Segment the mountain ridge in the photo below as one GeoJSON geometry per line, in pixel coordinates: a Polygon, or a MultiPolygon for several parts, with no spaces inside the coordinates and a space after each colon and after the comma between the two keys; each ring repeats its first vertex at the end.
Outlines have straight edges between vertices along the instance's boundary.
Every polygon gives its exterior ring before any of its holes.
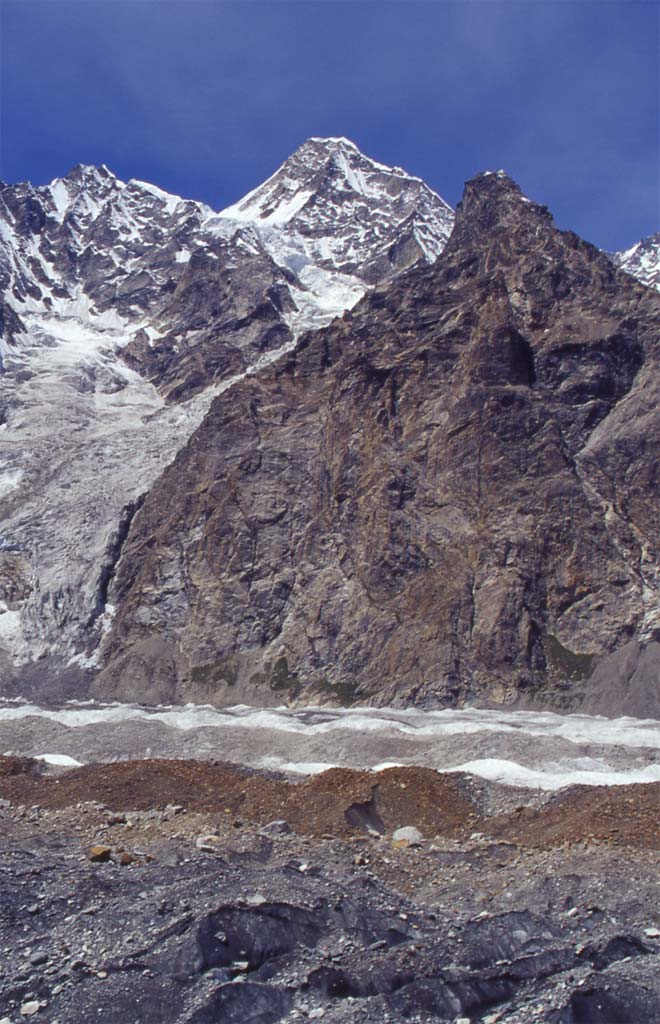
{"type": "MultiPolygon", "coordinates": [[[[653,473],[657,356],[649,324],[658,296],[615,267],[611,259],[570,232],[557,232],[546,208],[530,201],[504,172],[486,172],[468,182],[451,236],[433,263],[413,235],[418,195],[433,205],[430,237],[448,229],[448,207],[418,180],[365,158],[345,140],[329,140],[314,170],[325,184],[316,203],[279,196],[291,215],[288,225],[233,220],[139,182],[119,183],[109,171],[79,167],[41,203],[39,190],[3,188],[3,353],[0,499],[6,528],[0,559],[0,664],[5,692],[88,693],[125,699],[271,702],[278,698],[454,703],[470,700],[596,702],[607,692],[607,709],[618,707],[606,666],[624,661],[631,680],[640,658],[651,658],[658,627],[653,473]],[[352,231],[356,202],[375,225],[368,199],[391,211],[388,235],[352,231]],[[91,197],[70,187],[87,179],[114,199],[96,211],[91,197]],[[583,532],[573,551],[566,509],[583,532]],[[635,466],[639,487],[633,492],[624,472],[627,459],[635,466]],[[319,244],[339,224],[332,247],[319,244]]],[[[281,185],[293,166],[286,164],[245,200],[248,212],[281,185]]],[[[644,684],[635,700],[657,714],[652,685],[644,684]]]]}

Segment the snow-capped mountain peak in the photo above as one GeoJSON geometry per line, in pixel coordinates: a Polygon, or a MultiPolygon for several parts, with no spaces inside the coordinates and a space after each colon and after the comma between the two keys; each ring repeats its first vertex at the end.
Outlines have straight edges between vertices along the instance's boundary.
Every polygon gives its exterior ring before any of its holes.
{"type": "MultiPolygon", "coordinates": [[[[303,267],[315,267],[315,274],[333,274],[332,286],[336,289],[338,273],[343,279],[340,291],[354,299],[360,288],[383,279],[422,259],[432,262],[443,249],[453,226],[453,212],[447,203],[418,178],[397,167],[389,167],[364,155],[350,139],[336,137],[326,138],[312,137],[302,144],[268,180],[206,224],[210,232],[227,233],[227,222],[249,223],[258,230],[273,259],[297,273],[303,267]]],[[[328,282],[320,282],[325,291],[328,282]]]]}
{"type": "Polygon", "coordinates": [[[404,241],[396,235],[402,229],[410,249],[397,265],[394,252],[389,254],[397,267],[420,258],[434,259],[444,247],[453,223],[453,213],[450,207],[420,179],[396,167],[389,167],[366,156],[349,139],[312,137],[302,144],[269,179],[237,203],[222,211],[220,218],[250,223],[262,228],[286,228],[289,235],[294,232],[302,239],[304,249],[314,262],[328,269],[352,272],[362,263],[380,263],[383,274],[385,250],[404,241]]]}
{"type": "Polygon", "coordinates": [[[255,221],[262,224],[288,224],[310,200],[317,202],[320,196],[354,192],[367,198],[382,198],[382,193],[386,191],[392,177],[399,177],[418,182],[399,168],[388,167],[365,156],[352,141],[344,138],[324,138],[312,137],[300,146],[269,179],[246,195],[243,199],[223,211],[221,215],[234,220],[255,221]]]}
{"type": "Polygon", "coordinates": [[[613,257],[616,263],[624,270],[648,286],[655,287],[660,291],[660,231],[641,240],[625,251],[615,253],[613,257]]]}

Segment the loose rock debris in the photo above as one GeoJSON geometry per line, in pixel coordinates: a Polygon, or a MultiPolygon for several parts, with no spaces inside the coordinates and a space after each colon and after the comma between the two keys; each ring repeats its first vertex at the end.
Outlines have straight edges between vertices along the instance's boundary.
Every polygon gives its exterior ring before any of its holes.
{"type": "Polygon", "coordinates": [[[0,760],[2,855],[0,862],[0,1024],[31,1018],[51,1024],[85,1024],[98,1019],[115,1024],[268,1024],[281,1021],[374,1022],[469,1021],[473,1024],[582,1024],[640,1024],[660,1019],[660,851],[658,787],[649,785],[608,790],[576,789],[522,805],[461,775],[443,776],[417,769],[394,769],[377,774],[336,770],[304,782],[216,765],[181,762],[147,762],[92,766],[51,775],[27,760],[11,766],[0,760]],[[349,809],[369,803],[383,826],[380,832],[366,821],[351,825],[349,809]],[[398,828],[414,840],[396,848],[398,828]]]}

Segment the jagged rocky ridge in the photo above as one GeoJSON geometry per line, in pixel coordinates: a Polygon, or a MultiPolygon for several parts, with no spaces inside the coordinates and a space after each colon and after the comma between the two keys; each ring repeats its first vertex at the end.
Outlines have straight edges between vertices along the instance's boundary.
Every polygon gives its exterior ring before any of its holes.
{"type": "Polygon", "coordinates": [[[421,259],[433,260],[445,244],[453,222],[452,209],[419,179],[372,161],[346,139],[311,139],[298,149],[267,182],[241,202],[217,215],[203,204],[178,198],[142,181],[120,182],[107,167],[79,167],[47,186],[3,186],[0,195],[0,282],[4,295],[4,358],[19,350],[22,329],[34,330],[36,317],[70,317],[130,331],[127,359],[171,398],[224,377],[228,367],[244,370],[256,354],[278,347],[302,327],[325,323],[357,301],[366,288],[421,259]],[[218,348],[226,354],[218,366],[218,348]]]}
{"type": "Polygon", "coordinates": [[[488,173],[468,182],[450,241],[437,263],[417,266],[367,295],[353,311],[323,330],[305,335],[287,357],[215,401],[204,421],[154,487],[133,521],[108,595],[118,612],[102,645],[103,669],[94,686],[96,694],[164,701],[274,702],[274,697],[431,703],[480,699],[545,701],[612,712],[660,714],[656,673],[659,631],[657,481],[660,296],[615,268],[610,259],[572,233],[557,231],[547,210],[527,200],[504,173],[488,173]]]}
{"type": "Polygon", "coordinates": [[[369,160],[345,139],[309,140],[275,175],[291,193],[298,181],[295,217],[273,203],[267,223],[254,212],[253,223],[171,195],[141,181],[121,182],[106,168],[79,167],[47,187],[1,186],[0,195],[1,356],[4,371],[0,377],[0,504],[4,523],[0,552],[0,672],[5,688],[33,677],[53,684],[83,667],[113,612],[106,593],[131,518],[148,489],[202,419],[213,397],[244,373],[250,373],[292,346],[303,327],[326,323],[358,300],[373,280],[384,278],[418,259],[432,259],[447,238],[454,218],[451,209],[419,180],[369,160]],[[351,212],[339,228],[342,208],[351,212]]]}

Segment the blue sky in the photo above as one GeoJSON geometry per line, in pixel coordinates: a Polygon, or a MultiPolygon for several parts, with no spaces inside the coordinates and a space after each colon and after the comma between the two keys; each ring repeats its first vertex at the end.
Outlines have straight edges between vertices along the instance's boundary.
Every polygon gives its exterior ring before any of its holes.
{"type": "Polygon", "coordinates": [[[122,178],[138,177],[220,209],[262,181],[309,135],[346,135],[369,155],[420,175],[454,206],[460,197],[464,180],[482,169],[505,168],[532,198],[549,204],[560,227],[569,227],[604,248],[622,248],[660,228],[660,5],[654,0],[451,0],[447,2],[326,0],[238,0],[1,0],[0,176],[6,181],[31,180],[38,185],[64,173],[76,163],[105,163],[122,178]]]}

